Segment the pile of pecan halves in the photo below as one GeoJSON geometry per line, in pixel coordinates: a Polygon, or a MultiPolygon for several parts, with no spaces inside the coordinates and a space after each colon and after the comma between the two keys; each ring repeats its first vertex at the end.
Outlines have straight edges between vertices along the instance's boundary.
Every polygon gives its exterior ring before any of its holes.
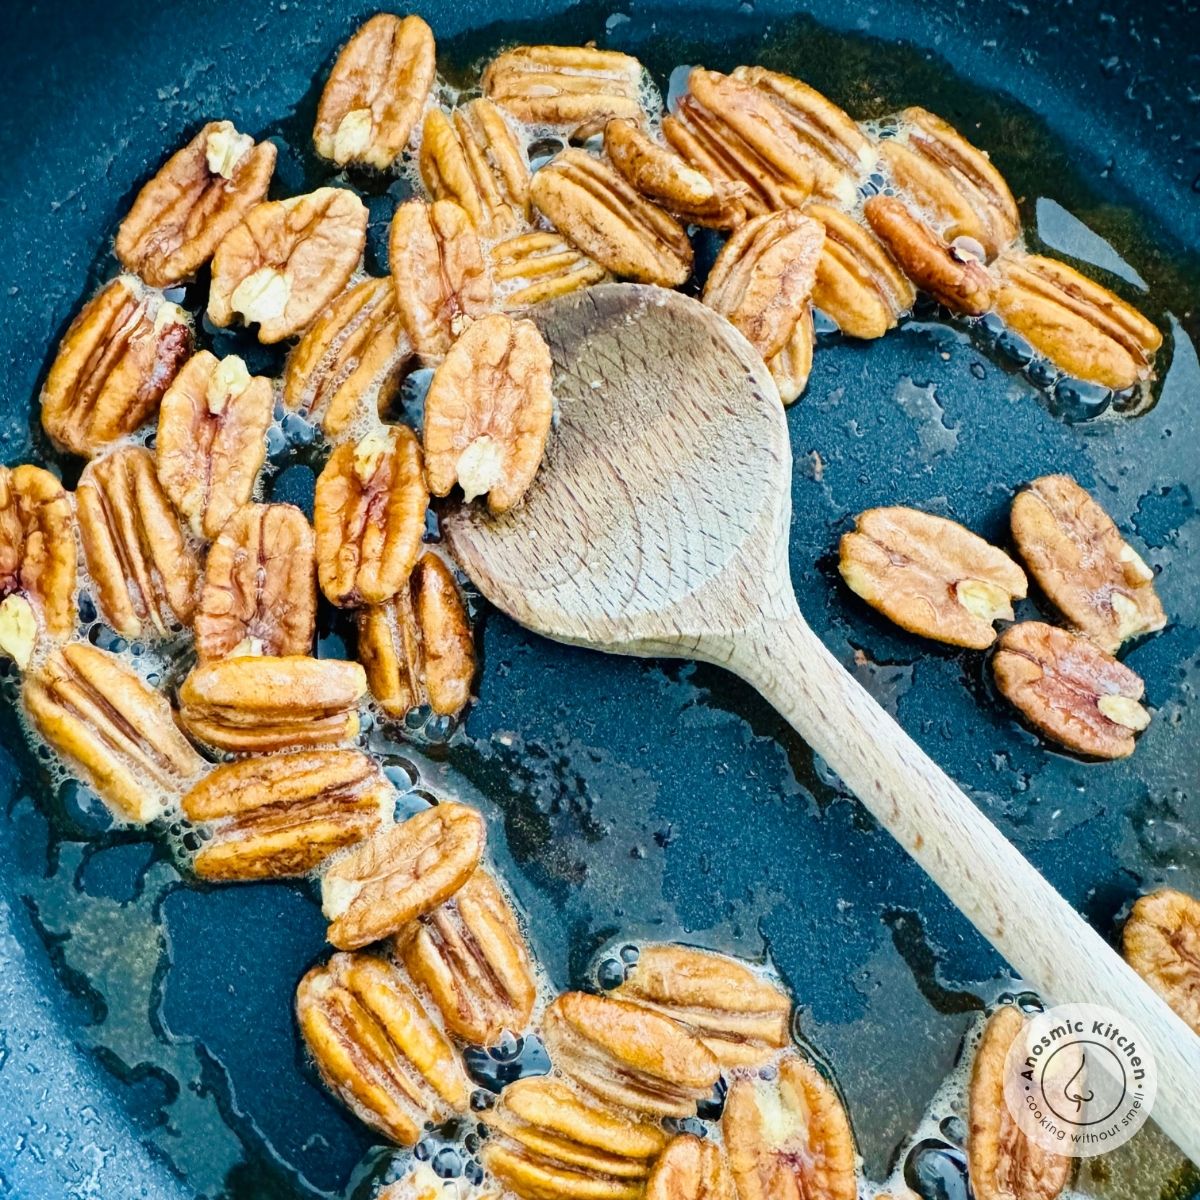
{"type": "MultiPolygon", "coordinates": [[[[61,342],[41,395],[42,425],[58,448],[88,460],[73,495],[40,466],[0,468],[0,647],[20,667],[22,708],[34,732],[127,824],[186,821],[195,832],[197,876],[226,881],[318,875],[333,955],[298,984],[297,1019],[320,1076],[360,1119],[397,1144],[414,1146],[428,1127],[473,1107],[462,1050],[535,1031],[545,1040],[553,1072],[511,1083],[482,1111],[484,1193],[589,1200],[854,1200],[859,1170],[850,1124],[835,1089],[792,1043],[792,1002],[774,980],[727,956],[674,945],[644,945],[611,991],[543,997],[520,921],[487,863],[485,822],[473,808],[447,799],[397,824],[394,788],[359,738],[362,705],[393,721],[423,708],[452,717],[468,703],[475,672],[474,642],[453,568],[424,538],[429,495],[483,497],[497,514],[520,502],[540,463],[553,415],[550,353],[525,311],[536,302],[614,277],[677,287],[693,274],[692,225],[729,232],[702,296],[742,331],[768,364],[785,402],[802,393],[812,362],[814,306],[853,338],[881,337],[925,290],[959,314],[995,311],[1063,371],[1117,390],[1149,377],[1158,331],[1113,295],[1061,263],[1021,252],[1016,204],[988,158],[928,111],[907,109],[890,137],[877,138],[800,81],[752,66],[724,75],[697,67],[675,111],[658,124],[640,63],[624,54],[577,47],[519,47],[500,54],[482,74],[482,96],[446,111],[437,105],[434,36],[420,18],[376,15],[342,49],[320,99],[314,145],[331,163],[388,171],[414,160],[429,197],[401,204],[390,227],[390,278],[362,273],[368,210],[346,186],[268,201],[276,151],[220,120],[206,125],[144,185],[116,237],[122,273],[85,304],[61,342]],[[330,451],[316,484],[313,523],[295,506],[257,501],[276,404],[320,424],[330,451]],[[191,319],[166,293],[208,270],[208,320],[254,326],[262,343],[293,342],[281,381],[251,376],[242,359],[197,349],[191,319]],[[116,635],[193,664],[180,684],[86,638],[77,603],[81,585],[116,635]],[[313,656],[317,594],[358,615],[358,663],[313,656]],[[433,368],[420,433],[385,418],[414,366],[433,368]],[[534,171],[527,148],[550,130],[565,148],[534,171]],[[715,1095],[725,1100],[718,1124],[689,1122],[715,1095]]],[[[1023,1018],[1012,1006],[993,1014],[975,1060],[969,1154],[976,1197],[994,1200],[1025,1179],[1047,1200],[1066,1184],[1072,1163],[1040,1153],[1008,1120],[997,1088],[1005,1053],[1023,1018]]],[[[422,1167],[388,1189],[402,1198],[440,1194],[441,1180],[422,1167]]]]}

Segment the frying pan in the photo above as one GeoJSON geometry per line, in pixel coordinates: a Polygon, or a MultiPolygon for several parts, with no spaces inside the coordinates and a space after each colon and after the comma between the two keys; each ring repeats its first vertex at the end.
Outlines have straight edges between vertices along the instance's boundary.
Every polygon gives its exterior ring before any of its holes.
{"type": "MultiPolygon", "coordinates": [[[[491,0],[487,6],[421,3],[451,76],[508,41],[595,41],[639,55],[665,90],[675,65],[759,62],[799,75],[863,118],[921,102],[988,149],[1018,195],[1031,242],[1073,259],[1140,304],[1169,334],[1157,404],[1139,417],[1071,423],[1074,411],[1040,392],[1004,351],[924,311],[878,344],[823,343],[806,396],[789,415],[795,459],[792,569],[803,612],[822,637],[1070,901],[1108,935],[1136,894],[1164,882],[1200,894],[1200,710],[1193,701],[1200,676],[1198,318],[1200,11],[1195,4],[901,0],[867,8],[833,1],[561,6],[553,0],[491,0]],[[1129,651],[1157,716],[1129,762],[1095,766],[1052,751],[1023,729],[990,691],[983,659],[916,641],[874,615],[838,585],[832,554],[849,515],[875,503],[910,503],[952,516],[1003,545],[1009,498],[1021,482],[1055,469],[1076,474],[1159,568],[1169,629],[1129,651]]],[[[588,983],[595,960],[637,937],[674,937],[774,961],[798,999],[798,1035],[831,1068],[847,1101],[868,1174],[881,1179],[901,1154],[981,1007],[1018,987],[1003,964],[775,714],[738,682],[706,667],[610,658],[544,642],[480,606],[481,696],[459,734],[388,749],[388,769],[417,807],[428,792],[456,792],[486,812],[498,863],[528,915],[537,952],[556,987],[588,983]]],[[[0,1192],[17,1196],[351,1196],[389,1168],[389,1156],[319,1088],[303,1062],[290,1016],[294,983],[322,950],[323,925],[310,888],[296,884],[208,888],[181,879],[163,847],[112,828],[81,788],[54,785],[4,705],[0,741],[0,1192]]],[[[7,250],[0,262],[0,441],[6,463],[48,456],[31,410],[50,350],[83,297],[113,273],[111,234],[145,176],[204,120],[222,116],[281,145],[273,195],[295,194],[329,177],[307,148],[317,94],[334,53],[372,6],[221,0],[184,5],[62,0],[6,12],[0,155],[7,250]]],[[[1200,1195],[1198,1179],[1147,1132],[1108,1190],[1133,1197],[1200,1195]]],[[[955,1148],[962,1130],[951,1118],[921,1131],[940,1151],[910,1158],[909,1182],[931,1195],[964,1196],[955,1148]]],[[[367,266],[383,271],[387,221],[406,184],[359,179],[372,211],[367,266]]],[[[305,457],[271,481],[272,494],[306,503],[313,477],[305,457]]],[[[279,361],[236,334],[211,339],[270,371],[279,361]]],[[[320,629],[323,653],[339,653],[347,630],[329,618],[320,629]]],[[[79,465],[59,461],[68,484],[79,465]]]]}

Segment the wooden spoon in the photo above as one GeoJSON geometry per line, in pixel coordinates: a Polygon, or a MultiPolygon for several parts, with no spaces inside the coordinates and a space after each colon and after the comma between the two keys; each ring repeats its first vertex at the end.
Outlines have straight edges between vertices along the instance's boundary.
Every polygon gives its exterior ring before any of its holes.
{"type": "Polygon", "coordinates": [[[804,621],[795,600],[788,567],[791,450],[779,395],[760,358],[738,332],[711,310],[680,293],[612,283],[550,301],[533,314],[553,353],[559,421],[538,476],[521,506],[495,519],[481,505],[460,507],[444,523],[455,556],[488,600],[522,624],[553,639],[624,654],[687,657],[725,666],[749,682],[780,711],[1010,964],[1049,1001],[1105,1004],[1138,1024],[1156,1055],[1159,1079],[1154,1119],[1187,1155],[1200,1164],[1200,1038],[1134,973],[832,656],[804,621]]]}

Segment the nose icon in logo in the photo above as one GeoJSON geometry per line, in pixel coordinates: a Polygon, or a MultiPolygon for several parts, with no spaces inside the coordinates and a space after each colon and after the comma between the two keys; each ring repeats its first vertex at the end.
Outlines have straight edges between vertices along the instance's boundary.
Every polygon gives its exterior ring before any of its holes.
{"type": "Polygon", "coordinates": [[[1083,1091],[1086,1084],[1086,1071],[1087,1063],[1086,1052],[1081,1050],[1079,1064],[1073,1073],[1063,1086],[1064,1097],[1067,1102],[1075,1105],[1076,1113],[1080,1113],[1084,1105],[1094,1100],[1095,1096],[1091,1090],[1083,1091]]]}

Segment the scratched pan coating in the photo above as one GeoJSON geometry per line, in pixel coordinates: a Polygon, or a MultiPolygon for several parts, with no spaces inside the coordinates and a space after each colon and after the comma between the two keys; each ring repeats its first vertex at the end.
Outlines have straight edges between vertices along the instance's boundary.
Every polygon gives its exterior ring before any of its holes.
{"type": "MultiPolygon", "coordinates": [[[[1096,262],[1168,332],[1168,371],[1155,408],[1135,420],[1068,426],[1015,368],[958,329],[915,318],[879,343],[821,345],[807,394],[787,415],[795,459],[791,564],[803,612],[831,648],[1074,904],[1106,934],[1135,894],[1162,881],[1200,893],[1200,717],[1192,700],[1200,675],[1197,357],[1200,156],[1192,134],[1200,26],[1194,4],[895,1],[883,6],[718,4],[701,20],[696,5],[583,5],[493,0],[484,26],[477,4],[424,4],[447,71],[462,71],[506,41],[589,41],[639,54],[664,90],[676,64],[757,61],[798,74],[862,117],[918,102],[942,114],[991,152],[1018,195],[1027,229],[1054,251],[1096,262]],[[838,585],[833,552],[850,514],[877,503],[917,503],[1002,542],[1012,490],[1034,475],[1065,469],[1091,488],[1158,567],[1170,626],[1126,655],[1145,679],[1155,719],[1131,761],[1091,766],[1043,748],[991,695],[980,657],[920,643],[877,617],[838,585]]],[[[486,811],[499,861],[531,920],[538,951],[556,985],[581,982],[596,951],[622,936],[677,936],[756,956],[768,949],[799,1001],[801,1033],[832,1067],[848,1101],[869,1175],[881,1179],[951,1064],[976,1011],[1005,987],[1002,964],[765,704],[714,668],[610,658],[545,642],[485,612],[482,697],[449,747],[392,758],[392,773],[422,789],[457,791],[486,811]]],[[[377,1162],[370,1138],[323,1093],[303,1064],[290,1015],[294,983],[321,952],[323,923],[309,889],[284,884],[218,889],[185,884],[153,842],[106,831],[75,788],[54,788],[4,707],[0,773],[0,1189],[25,1198],[99,1191],[113,1197],[349,1195],[377,1162]]],[[[281,146],[273,195],[296,194],[330,177],[307,149],[320,81],[339,45],[372,7],[222,0],[186,8],[116,0],[104,9],[67,0],[7,13],[0,137],[6,252],[0,260],[0,435],[5,463],[46,454],[30,411],[51,347],[84,296],[113,272],[110,237],[147,172],[205,119],[225,117],[281,146]]],[[[370,269],[383,271],[388,219],[406,184],[368,182],[370,269]]],[[[275,495],[306,502],[312,473],[303,460],[273,481],[275,495]]],[[[211,340],[273,373],[279,361],[236,334],[211,340]]],[[[325,621],[323,651],[336,653],[345,628],[325,621]]],[[[1177,1174],[1173,1196],[1194,1194],[1195,1178],[1177,1174]]],[[[1159,1196],[1158,1184],[1141,1183],[1126,1195],[1159,1196]]]]}

